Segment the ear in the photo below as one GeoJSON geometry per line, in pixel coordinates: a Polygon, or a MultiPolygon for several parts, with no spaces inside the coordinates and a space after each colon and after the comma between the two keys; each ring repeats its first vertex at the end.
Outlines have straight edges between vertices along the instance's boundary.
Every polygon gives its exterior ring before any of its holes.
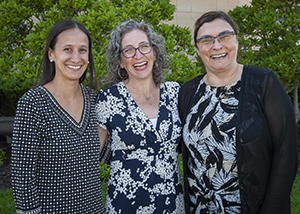
{"type": "Polygon", "coordinates": [[[118,62],[121,68],[123,69],[125,67],[124,64],[123,60],[121,59],[119,59],[118,62]]]}
{"type": "Polygon", "coordinates": [[[54,61],[53,51],[49,46],[48,51],[48,56],[49,60],[53,60],[54,61]]]}

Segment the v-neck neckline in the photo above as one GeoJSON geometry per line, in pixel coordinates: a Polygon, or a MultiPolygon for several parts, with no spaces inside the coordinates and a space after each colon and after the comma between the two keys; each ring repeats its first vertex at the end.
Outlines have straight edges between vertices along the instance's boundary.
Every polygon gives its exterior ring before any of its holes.
{"type": "Polygon", "coordinates": [[[53,109],[61,119],[79,134],[82,135],[88,124],[90,108],[91,102],[90,104],[90,99],[87,92],[85,87],[82,86],[84,85],[80,85],[81,87],[82,92],[84,101],[84,104],[83,109],[81,115],[81,119],[79,123],[66,111],[64,110],[54,97],[44,86],[40,86],[51,102],[51,107],[52,105],[53,109]]]}
{"type": "Polygon", "coordinates": [[[138,109],[142,114],[144,118],[146,118],[147,121],[155,131],[157,131],[159,126],[158,125],[161,119],[160,116],[160,112],[162,101],[162,85],[160,85],[159,90],[160,88],[159,103],[157,118],[156,127],[154,127],[150,119],[137,104],[126,87],[125,83],[123,81],[121,82],[120,82],[122,87],[126,90],[126,93],[129,98],[136,108],[138,108],[138,109]]]}

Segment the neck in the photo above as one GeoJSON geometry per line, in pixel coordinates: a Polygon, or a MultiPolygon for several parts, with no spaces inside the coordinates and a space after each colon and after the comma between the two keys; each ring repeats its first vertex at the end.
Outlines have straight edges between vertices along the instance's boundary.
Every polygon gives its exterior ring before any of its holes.
{"type": "Polygon", "coordinates": [[[148,101],[152,99],[158,88],[155,84],[153,80],[149,81],[133,81],[128,78],[128,79],[124,81],[124,83],[129,92],[132,94],[132,93],[137,94],[141,97],[144,97],[144,99],[148,100],[148,101]]]}
{"type": "Polygon", "coordinates": [[[225,86],[230,84],[236,81],[241,78],[243,67],[244,66],[240,64],[236,64],[233,68],[227,71],[215,72],[206,72],[208,73],[204,76],[204,80],[207,85],[216,86],[216,87],[225,86]]]}
{"type": "Polygon", "coordinates": [[[43,86],[55,97],[59,97],[63,98],[67,100],[75,99],[78,95],[82,93],[80,84],[77,82],[66,82],[56,81],[55,79],[43,86]]]}

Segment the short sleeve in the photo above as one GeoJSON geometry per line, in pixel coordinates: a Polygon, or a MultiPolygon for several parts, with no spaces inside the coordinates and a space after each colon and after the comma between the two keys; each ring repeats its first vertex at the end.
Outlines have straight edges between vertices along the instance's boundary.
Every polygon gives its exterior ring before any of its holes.
{"type": "Polygon", "coordinates": [[[110,115],[110,111],[109,102],[107,98],[107,92],[103,91],[105,90],[100,90],[97,96],[96,101],[96,111],[97,123],[99,127],[106,130],[107,128],[107,122],[110,115]]]}

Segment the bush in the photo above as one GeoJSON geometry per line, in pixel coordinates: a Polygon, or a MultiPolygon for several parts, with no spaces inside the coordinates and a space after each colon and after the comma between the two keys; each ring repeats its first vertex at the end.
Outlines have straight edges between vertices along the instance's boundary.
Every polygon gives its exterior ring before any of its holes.
{"type": "MultiPolygon", "coordinates": [[[[93,52],[96,71],[95,72],[94,82],[90,83],[86,80],[84,84],[92,86],[96,90],[105,87],[101,82],[102,77],[106,74],[106,64],[105,47],[108,42],[110,33],[119,22],[127,20],[131,18],[139,21],[143,20],[152,25],[157,32],[165,37],[170,67],[166,74],[167,80],[177,81],[181,84],[194,77],[198,74],[201,67],[198,60],[193,60],[198,57],[192,43],[191,31],[187,28],[183,28],[178,26],[165,24],[172,19],[176,8],[169,0],[100,0],[96,1],[88,0],[78,0],[72,1],[68,0],[52,1],[54,0],[34,1],[8,0],[2,0],[0,4],[1,19],[0,20],[0,46],[1,50],[0,55],[0,81],[4,81],[7,86],[0,83],[0,98],[3,100],[1,96],[6,95],[5,100],[11,99],[9,105],[6,109],[12,108],[14,110],[16,106],[16,102],[24,92],[31,88],[33,83],[37,76],[40,63],[42,59],[44,45],[49,31],[53,24],[62,19],[71,18],[84,24],[90,32],[93,43],[93,52]]],[[[0,111],[0,116],[8,113],[0,111]]]]}
{"type": "Polygon", "coordinates": [[[106,164],[100,162],[100,177],[103,182],[104,182],[108,181],[109,177],[110,169],[110,165],[106,164]]]}
{"type": "Polygon", "coordinates": [[[0,151],[0,166],[4,165],[3,164],[3,160],[6,159],[5,154],[5,153],[1,148],[0,151]]]}

